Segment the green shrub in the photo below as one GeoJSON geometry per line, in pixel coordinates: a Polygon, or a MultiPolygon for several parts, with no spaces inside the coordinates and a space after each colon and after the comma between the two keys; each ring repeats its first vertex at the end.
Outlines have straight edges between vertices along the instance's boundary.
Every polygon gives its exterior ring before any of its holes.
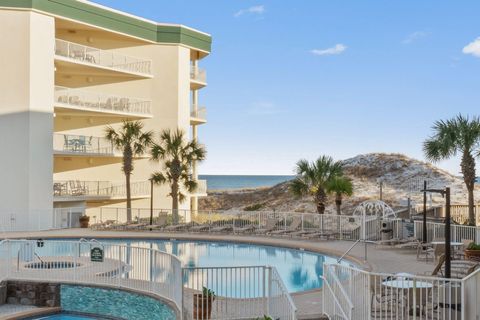
{"type": "Polygon", "coordinates": [[[480,250],[480,244],[472,243],[470,243],[467,248],[467,250],[480,250]]]}
{"type": "Polygon", "coordinates": [[[265,206],[265,203],[259,203],[255,204],[252,205],[248,206],[247,206],[242,209],[245,211],[257,211],[261,209],[265,206]]]}

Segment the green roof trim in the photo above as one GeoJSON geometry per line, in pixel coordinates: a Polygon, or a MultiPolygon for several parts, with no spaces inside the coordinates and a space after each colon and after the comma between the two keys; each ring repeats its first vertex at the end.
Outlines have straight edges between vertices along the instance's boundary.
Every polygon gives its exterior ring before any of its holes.
{"type": "Polygon", "coordinates": [[[174,43],[183,44],[203,51],[210,52],[212,39],[209,35],[178,25],[160,25],[108,10],[86,3],[73,0],[0,0],[0,7],[23,8],[29,8],[55,15],[71,19],[140,38],[161,43],[174,43]]]}

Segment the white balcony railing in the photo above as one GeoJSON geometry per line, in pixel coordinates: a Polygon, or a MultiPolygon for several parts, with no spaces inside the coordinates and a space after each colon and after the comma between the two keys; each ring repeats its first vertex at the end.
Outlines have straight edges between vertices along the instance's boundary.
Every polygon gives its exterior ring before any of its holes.
{"type": "Polygon", "coordinates": [[[106,50],[90,47],[75,43],[59,39],[56,39],[55,44],[55,55],[74,61],[82,62],[83,63],[117,70],[123,72],[151,75],[151,60],[136,58],[117,53],[113,50],[106,50]]]}
{"type": "Polygon", "coordinates": [[[194,107],[191,111],[191,115],[190,113],[191,118],[194,118],[202,121],[206,121],[207,117],[207,111],[205,107],[201,107],[196,109],[194,107]]]}
{"type": "Polygon", "coordinates": [[[54,134],[53,141],[53,147],[55,152],[69,154],[89,154],[114,155],[115,151],[112,143],[108,140],[106,138],[90,136],[76,135],[54,134]]]}
{"type": "Polygon", "coordinates": [[[69,106],[82,109],[101,112],[113,112],[127,114],[145,115],[147,116],[151,115],[151,101],[127,97],[98,93],[57,86],[55,88],[55,104],[61,106],[69,106]]]}
{"type": "Polygon", "coordinates": [[[193,80],[197,82],[206,83],[206,70],[193,66],[191,66],[190,71],[190,76],[191,80],[193,80]]]}
{"type": "MultiPolygon", "coordinates": [[[[55,181],[53,185],[53,193],[54,197],[96,197],[119,198],[126,197],[126,184],[115,184],[109,181],[90,181],[68,180],[66,181],[55,181]]],[[[150,183],[146,181],[144,182],[135,182],[131,183],[131,196],[148,196],[150,193],[150,183]]]]}

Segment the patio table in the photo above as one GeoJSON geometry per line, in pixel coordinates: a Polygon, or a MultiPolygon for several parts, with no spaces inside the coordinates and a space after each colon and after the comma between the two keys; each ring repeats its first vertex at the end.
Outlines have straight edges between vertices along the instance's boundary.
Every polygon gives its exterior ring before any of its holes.
{"type": "Polygon", "coordinates": [[[398,297],[397,301],[406,308],[408,308],[409,315],[418,314],[423,306],[424,306],[429,302],[424,297],[428,296],[428,291],[433,288],[433,284],[425,281],[421,281],[407,280],[408,278],[399,277],[396,279],[390,280],[386,280],[382,282],[382,286],[386,287],[390,289],[395,289],[396,293],[398,297]],[[404,300],[399,298],[404,296],[407,300],[407,302],[399,302],[404,300]]]}
{"type": "MultiPolygon", "coordinates": [[[[462,242],[451,242],[450,245],[452,249],[452,254],[455,255],[456,251],[459,251],[462,247],[465,244],[462,242]]],[[[430,243],[434,246],[440,245],[444,245],[445,243],[445,241],[433,241],[430,243]]]]}

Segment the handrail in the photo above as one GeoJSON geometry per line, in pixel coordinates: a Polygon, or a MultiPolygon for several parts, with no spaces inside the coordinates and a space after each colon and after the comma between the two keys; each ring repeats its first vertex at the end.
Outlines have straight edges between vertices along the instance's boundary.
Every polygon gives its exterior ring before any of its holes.
{"type": "MultiPolygon", "coordinates": [[[[341,312],[344,319],[346,319],[350,320],[350,319],[345,312],[341,306],[340,302],[339,301],[334,293],[332,288],[328,282],[328,280],[322,275],[318,276],[323,280],[323,282],[329,290],[330,293],[334,301],[338,308],[341,312]]],[[[325,299],[323,297],[322,302],[325,303],[325,299]]],[[[321,309],[325,310],[325,306],[321,309]]],[[[328,316],[330,317],[331,316],[327,314],[327,316],[328,316]]]]}
{"type": "Polygon", "coordinates": [[[340,263],[349,252],[363,239],[359,239],[357,240],[356,240],[352,246],[343,254],[342,255],[337,261],[337,263],[340,263]]]}

